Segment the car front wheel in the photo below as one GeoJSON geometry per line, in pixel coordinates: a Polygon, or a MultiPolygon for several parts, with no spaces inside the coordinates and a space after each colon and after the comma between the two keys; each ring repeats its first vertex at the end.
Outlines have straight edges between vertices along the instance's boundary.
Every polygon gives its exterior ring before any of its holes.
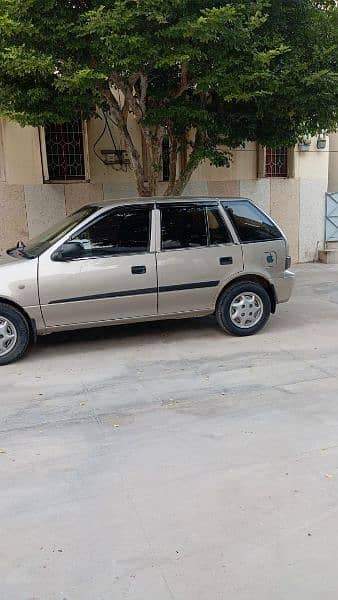
{"type": "Polygon", "coordinates": [[[24,316],[15,307],[0,302],[0,366],[8,364],[21,358],[26,351],[28,347],[30,339],[30,333],[28,324],[24,316]]]}
{"type": "Polygon", "coordinates": [[[269,319],[271,312],[271,301],[268,293],[261,285],[251,282],[243,282],[234,284],[225,290],[220,298],[216,308],[216,315],[218,323],[225,332],[238,336],[247,336],[252,335],[262,329],[269,319]]]}

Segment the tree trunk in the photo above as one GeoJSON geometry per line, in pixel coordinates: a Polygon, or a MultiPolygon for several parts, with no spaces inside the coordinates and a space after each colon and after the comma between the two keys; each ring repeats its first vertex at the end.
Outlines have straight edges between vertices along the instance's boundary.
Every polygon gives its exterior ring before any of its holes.
{"type": "Polygon", "coordinates": [[[162,142],[164,133],[163,128],[159,127],[152,129],[147,127],[143,127],[143,132],[147,150],[148,170],[148,178],[149,196],[157,196],[159,176],[161,164],[162,142]]]}
{"type": "Polygon", "coordinates": [[[143,161],[141,156],[134,144],[127,127],[127,124],[123,124],[122,132],[127,148],[132,168],[134,172],[138,191],[138,195],[142,197],[147,197],[152,195],[151,191],[149,187],[145,182],[144,169],[143,161]]]}
{"type": "Polygon", "coordinates": [[[173,190],[176,182],[177,170],[178,146],[178,139],[174,135],[170,135],[170,154],[169,171],[170,175],[168,185],[166,190],[164,193],[165,196],[170,196],[173,194],[173,190]]]}
{"type": "MultiPolygon", "coordinates": [[[[114,95],[109,85],[106,85],[103,89],[104,94],[110,106],[111,111],[115,118],[117,126],[123,138],[130,161],[133,172],[134,172],[139,196],[143,197],[147,197],[151,195],[149,188],[145,180],[144,167],[142,157],[136,146],[128,129],[128,120],[130,104],[127,96],[125,96],[123,105],[121,106],[114,95]]],[[[129,96],[132,97],[132,90],[129,90],[129,96]]],[[[123,92],[126,93],[128,90],[124,88],[123,92]]]]}
{"type": "MultiPolygon", "coordinates": [[[[109,104],[117,126],[123,138],[125,145],[135,177],[139,197],[149,197],[157,195],[162,153],[162,143],[165,130],[163,126],[151,127],[143,127],[142,122],[143,113],[138,105],[139,112],[137,120],[138,124],[142,129],[147,151],[145,157],[139,152],[128,129],[128,113],[133,112],[136,119],[135,98],[132,88],[125,84],[121,87],[121,81],[115,77],[113,85],[119,85],[125,98],[122,105],[117,100],[110,86],[105,85],[102,91],[109,104]],[[149,161],[145,170],[144,160],[149,161]]],[[[163,195],[167,196],[172,195],[178,196],[182,194],[192,174],[198,165],[199,160],[195,151],[198,144],[199,136],[197,131],[195,138],[195,148],[192,152],[185,167],[177,178],[177,162],[179,146],[179,140],[169,126],[170,148],[170,176],[167,188],[163,195]]],[[[143,98],[142,103],[142,110],[145,102],[143,98]]]]}
{"type": "MultiPolygon", "coordinates": [[[[181,171],[179,176],[176,180],[176,169],[178,150],[178,143],[176,147],[174,145],[174,151],[176,151],[175,168],[175,180],[173,177],[169,182],[169,184],[166,190],[164,195],[167,196],[171,195],[175,196],[179,196],[183,193],[185,188],[189,181],[193,173],[198,166],[200,159],[197,152],[199,145],[201,142],[201,133],[197,130],[195,134],[195,139],[193,144],[194,148],[189,157],[185,166],[181,171]]],[[[174,160],[174,157],[171,158],[174,160]]]]}
{"type": "Polygon", "coordinates": [[[183,193],[185,188],[197,166],[195,158],[192,153],[185,168],[181,173],[179,177],[175,183],[172,189],[172,196],[179,196],[183,193]]]}

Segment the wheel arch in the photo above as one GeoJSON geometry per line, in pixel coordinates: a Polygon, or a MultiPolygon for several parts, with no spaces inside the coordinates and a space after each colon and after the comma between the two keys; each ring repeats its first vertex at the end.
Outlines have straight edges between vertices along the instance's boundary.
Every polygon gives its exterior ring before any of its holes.
{"type": "Polygon", "coordinates": [[[270,298],[271,306],[271,312],[274,314],[276,311],[277,301],[275,289],[272,283],[267,279],[262,276],[255,274],[242,274],[232,279],[225,284],[220,291],[217,298],[216,303],[216,307],[225,291],[234,285],[244,282],[249,282],[258,284],[262,286],[268,293],[270,298]]]}
{"type": "Polygon", "coordinates": [[[15,302],[5,297],[0,296],[0,303],[2,304],[6,304],[13,307],[14,308],[24,317],[27,323],[29,328],[30,338],[31,342],[35,342],[37,338],[37,329],[35,320],[31,318],[27,312],[19,305],[15,302]]]}

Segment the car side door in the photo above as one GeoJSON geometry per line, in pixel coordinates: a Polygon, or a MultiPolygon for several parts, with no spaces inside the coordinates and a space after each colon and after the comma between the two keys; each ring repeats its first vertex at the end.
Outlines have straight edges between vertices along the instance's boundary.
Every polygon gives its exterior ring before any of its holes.
{"type": "Polygon", "coordinates": [[[225,221],[224,214],[217,201],[193,202],[159,203],[158,207],[160,211],[160,246],[157,253],[157,259],[159,294],[158,306],[160,315],[173,314],[184,312],[209,311],[214,310],[215,302],[224,281],[231,277],[231,273],[243,271],[243,263],[241,246],[232,236],[225,221]]]}
{"type": "Polygon", "coordinates": [[[39,288],[42,314],[47,326],[58,326],[94,323],[152,316],[157,315],[157,279],[155,251],[152,235],[152,226],[153,204],[148,204],[118,206],[102,214],[67,239],[67,245],[74,243],[79,250],[79,255],[67,260],[60,260],[60,248],[44,253],[39,260],[39,288]]]}

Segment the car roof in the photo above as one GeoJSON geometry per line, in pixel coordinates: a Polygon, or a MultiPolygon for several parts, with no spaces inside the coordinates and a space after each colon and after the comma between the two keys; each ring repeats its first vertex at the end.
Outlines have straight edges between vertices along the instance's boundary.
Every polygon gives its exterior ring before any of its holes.
{"type": "Polygon", "coordinates": [[[239,197],[212,197],[202,196],[198,197],[188,196],[181,196],[177,197],[139,197],[111,199],[106,200],[103,202],[91,202],[90,205],[106,208],[112,207],[123,204],[133,205],[134,204],[166,204],[176,202],[180,203],[193,202],[216,202],[220,201],[233,202],[247,200],[247,198],[239,197]]]}

